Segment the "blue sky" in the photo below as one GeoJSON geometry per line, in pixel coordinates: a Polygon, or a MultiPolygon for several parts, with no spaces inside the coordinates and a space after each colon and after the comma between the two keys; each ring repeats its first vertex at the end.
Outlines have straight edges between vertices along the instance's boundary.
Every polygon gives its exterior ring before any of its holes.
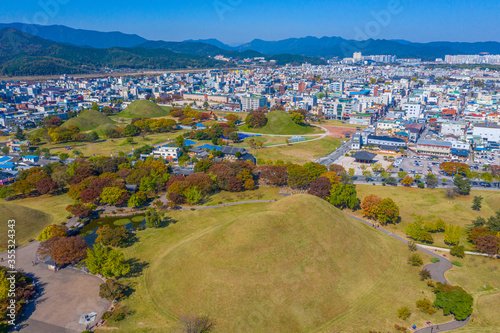
{"type": "Polygon", "coordinates": [[[134,33],[149,39],[176,40],[214,38],[232,44],[247,42],[253,39],[275,40],[293,37],[316,36],[338,36],[351,39],[360,39],[364,36],[388,39],[404,39],[417,42],[438,41],[500,41],[500,26],[499,22],[500,0],[469,1],[465,0],[373,0],[369,1],[353,0],[287,0],[271,1],[237,0],[138,1],[126,0],[2,0],[0,23],[19,22],[45,24],[61,24],[76,28],[104,31],[121,31],[127,33],[134,33]]]}

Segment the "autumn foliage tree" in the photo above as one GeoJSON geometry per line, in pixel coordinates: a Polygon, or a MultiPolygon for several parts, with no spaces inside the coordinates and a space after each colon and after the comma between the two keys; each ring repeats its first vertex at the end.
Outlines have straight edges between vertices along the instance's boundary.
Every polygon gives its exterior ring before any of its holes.
{"type": "Polygon", "coordinates": [[[499,253],[500,239],[500,237],[494,235],[488,234],[489,235],[482,236],[477,238],[475,245],[476,246],[476,250],[491,255],[495,255],[499,253]]]}
{"type": "Polygon", "coordinates": [[[450,175],[461,174],[465,175],[470,169],[469,165],[465,163],[455,162],[444,162],[439,165],[440,170],[450,175]]]}
{"type": "Polygon", "coordinates": [[[363,211],[364,216],[365,216],[371,219],[375,219],[375,221],[378,217],[379,210],[378,206],[382,200],[383,199],[379,197],[374,194],[369,194],[371,195],[366,196],[362,202],[361,207],[363,211]]]}
{"type": "Polygon", "coordinates": [[[332,185],[329,179],[325,177],[320,177],[310,183],[310,187],[308,191],[308,195],[309,194],[316,196],[320,198],[325,199],[330,195],[330,192],[332,185]]]}
{"type": "Polygon", "coordinates": [[[264,165],[259,167],[260,175],[259,179],[270,185],[277,186],[281,186],[286,185],[288,178],[288,174],[286,166],[270,165],[264,165]]]}
{"type": "Polygon", "coordinates": [[[57,265],[76,264],[86,258],[86,252],[88,245],[85,241],[82,236],[65,237],[55,236],[45,241],[40,243],[38,250],[39,255],[44,258],[50,257],[57,265]]]}
{"type": "Polygon", "coordinates": [[[36,188],[39,193],[43,195],[46,194],[51,194],[55,192],[58,188],[57,184],[50,178],[43,178],[36,183],[36,188]]]}

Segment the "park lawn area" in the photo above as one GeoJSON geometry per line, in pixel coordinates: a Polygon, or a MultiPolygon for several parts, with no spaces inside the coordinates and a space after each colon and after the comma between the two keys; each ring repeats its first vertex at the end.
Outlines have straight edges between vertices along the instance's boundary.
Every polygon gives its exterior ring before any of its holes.
{"type": "Polygon", "coordinates": [[[496,332],[500,331],[500,263],[498,259],[478,256],[466,255],[465,258],[453,258],[464,265],[461,267],[454,266],[451,270],[446,272],[446,276],[450,283],[461,286],[474,297],[474,310],[472,316],[473,320],[463,328],[456,332],[496,332]]]}
{"type": "Polygon", "coordinates": [[[328,155],[337,149],[342,141],[341,138],[326,137],[319,140],[309,141],[291,144],[290,146],[281,146],[250,150],[250,153],[254,155],[257,159],[261,158],[267,161],[271,160],[273,161],[282,160],[286,163],[287,162],[302,164],[313,161],[317,159],[328,155]]]}
{"type": "MultiPolygon", "coordinates": [[[[413,216],[420,215],[432,221],[441,218],[448,224],[460,225],[464,230],[460,244],[465,246],[468,249],[472,249],[466,238],[465,226],[478,216],[487,218],[493,215],[496,210],[500,209],[500,191],[476,190],[472,190],[470,196],[458,196],[453,199],[446,197],[444,189],[429,189],[411,188],[400,186],[397,187],[391,186],[356,185],[358,197],[361,201],[369,194],[375,194],[382,198],[391,197],[400,209],[401,223],[394,225],[388,225],[385,228],[390,230],[401,236],[405,236],[404,230],[407,225],[415,221],[413,216]],[[481,211],[478,212],[471,209],[473,196],[481,196],[484,198],[481,211]]],[[[448,247],[444,242],[444,237],[443,233],[433,233],[434,242],[433,246],[448,247]]],[[[359,210],[353,213],[358,216],[362,217],[362,211],[359,210]]]]}
{"type": "Polygon", "coordinates": [[[12,137],[13,136],[0,136],[0,141],[6,141],[12,137]]]}
{"type": "Polygon", "coordinates": [[[313,124],[331,126],[343,127],[350,128],[355,128],[359,127],[363,129],[364,128],[367,126],[359,126],[359,125],[343,123],[342,121],[336,120],[325,120],[320,123],[318,122],[313,122],[313,124]]]}
{"type": "Polygon", "coordinates": [[[448,321],[440,311],[430,316],[417,311],[415,301],[424,297],[433,299],[432,292],[419,277],[419,268],[408,266],[407,261],[410,252],[406,245],[346,216],[325,201],[306,195],[295,195],[274,203],[252,204],[194,211],[175,211],[166,213],[176,222],[159,229],[147,229],[137,233],[138,241],[133,246],[123,249],[126,258],[131,260],[133,273],[119,280],[132,286],[134,293],[122,302],[132,313],[122,321],[107,323],[111,327],[116,327],[122,332],[177,332],[177,319],[185,313],[208,314],[216,320],[216,332],[345,332],[392,331],[395,323],[406,327],[414,323],[420,326],[425,319],[439,324],[448,321]],[[397,309],[405,305],[410,307],[413,315],[406,322],[397,318],[397,309]]]}
{"type": "MultiPolygon", "coordinates": [[[[31,239],[35,239],[45,227],[51,224],[58,224],[67,220],[66,218],[69,214],[65,209],[68,205],[73,204],[73,200],[66,194],[55,196],[44,195],[44,196],[8,201],[0,200],[0,212],[3,219],[9,219],[14,218],[16,221],[16,241],[21,245],[25,245],[31,239]]],[[[3,248],[4,240],[3,235],[7,235],[7,223],[0,224],[1,241],[0,247],[3,248]]]]}
{"type": "Polygon", "coordinates": [[[268,187],[262,186],[256,189],[248,191],[240,192],[235,192],[221,191],[209,197],[203,205],[210,206],[229,203],[242,201],[259,200],[271,200],[280,199],[284,197],[279,195],[279,188],[275,187],[268,187]]]}
{"type": "MultiPolygon", "coordinates": [[[[291,138],[293,136],[277,136],[267,135],[263,135],[261,136],[251,137],[245,138],[242,142],[231,144],[232,146],[250,148],[250,140],[253,139],[257,142],[263,142],[265,146],[280,144],[286,144],[286,140],[291,138]]],[[[314,136],[305,136],[306,139],[309,140],[316,138],[318,138],[314,136]]]]}

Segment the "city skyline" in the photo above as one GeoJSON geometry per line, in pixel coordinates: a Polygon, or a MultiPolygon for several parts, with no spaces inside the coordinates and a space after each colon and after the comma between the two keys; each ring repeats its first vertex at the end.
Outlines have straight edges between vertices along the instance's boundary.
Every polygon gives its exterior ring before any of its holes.
{"type": "Polygon", "coordinates": [[[180,41],[190,39],[201,39],[214,38],[231,45],[243,44],[254,39],[260,39],[272,41],[290,38],[336,36],[348,39],[362,40],[370,38],[377,39],[400,39],[416,42],[445,41],[460,42],[500,41],[494,13],[500,11],[500,4],[493,1],[485,1],[478,3],[463,0],[450,3],[438,3],[425,0],[418,3],[411,3],[405,0],[375,1],[368,3],[358,0],[347,3],[338,1],[316,1],[312,3],[301,3],[295,0],[286,2],[278,1],[265,4],[258,1],[218,0],[210,2],[192,1],[188,4],[151,2],[143,4],[138,8],[132,1],[122,1],[117,9],[113,3],[102,3],[92,0],[87,2],[84,9],[79,3],[63,0],[38,1],[28,0],[21,4],[11,1],[5,2],[0,18],[1,23],[19,22],[46,25],[65,25],[73,28],[102,31],[117,31],[138,35],[147,39],[180,41]]]}

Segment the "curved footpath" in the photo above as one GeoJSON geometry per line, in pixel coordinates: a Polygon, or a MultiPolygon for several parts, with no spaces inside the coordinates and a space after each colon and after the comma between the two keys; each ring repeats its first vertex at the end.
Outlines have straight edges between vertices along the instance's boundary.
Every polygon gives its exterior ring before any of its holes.
{"type": "MultiPolygon", "coordinates": [[[[446,271],[452,268],[452,264],[450,260],[434,252],[427,248],[417,244],[417,249],[432,256],[439,259],[439,262],[428,264],[424,266],[430,273],[432,279],[438,282],[449,284],[444,275],[446,271]]],[[[463,321],[454,320],[447,323],[425,327],[414,331],[416,333],[428,333],[445,332],[458,329],[465,326],[470,321],[470,317],[463,321]]],[[[377,227],[378,230],[408,245],[409,241],[389,231],[379,227],[377,227]]],[[[373,226],[373,223],[370,222],[350,214],[345,213],[350,217],[369,226],[373,226]]]]}

